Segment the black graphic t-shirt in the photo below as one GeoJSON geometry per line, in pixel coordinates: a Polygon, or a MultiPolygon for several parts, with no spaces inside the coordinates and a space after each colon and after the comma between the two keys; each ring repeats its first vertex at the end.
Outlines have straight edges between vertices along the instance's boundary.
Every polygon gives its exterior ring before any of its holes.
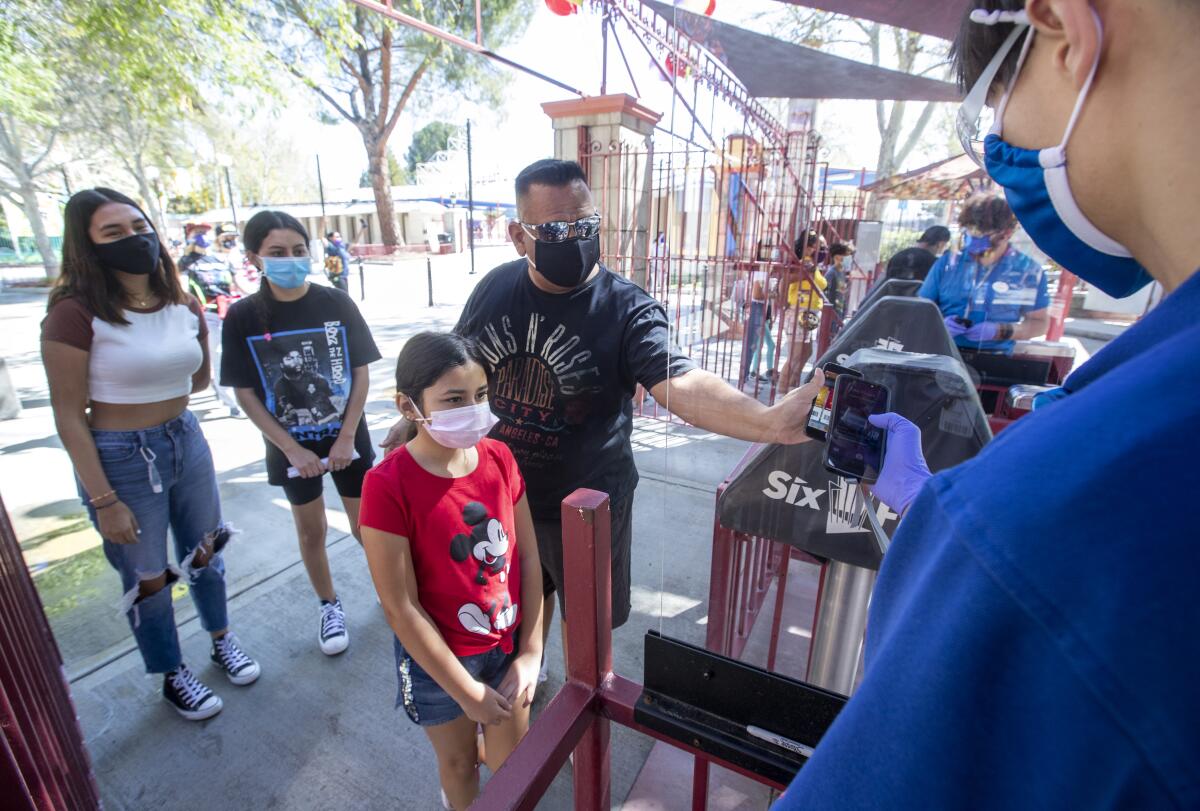
{"type": "Polygon", "coordinates": [[[633,396],[639,383],[647,388],[696,368],[690,359],[670,342],[667,318],[661,304],[636,285],[604,268],[588,283],[569,293],[558,295],[537,290],[529,277],[525,258],[496,267],[475,288],[454,331],[477,341],[485,358],[489,379],[491,408],[500,419],[491,436],[508,444],[526,481],[530,507],[536,518],[557,518],[562,499],[581,486],[603,491],[615,499],[631,496],[638,479],[631,446],[633,396]]]}
{"type": "Polygon", "coordinates": [[[292,302],[268,300],[269,314],[265,324],[259,309],[259,294],[233,303],[222,326],[221,386],[252,388],[268,410],[300,444],[313,449],[338,436],[342,427],[342,417],[351,392],[352,370],[382,357],[359,310],[348,295],[336,289],[312,284],[304,297],[292,302]]]}

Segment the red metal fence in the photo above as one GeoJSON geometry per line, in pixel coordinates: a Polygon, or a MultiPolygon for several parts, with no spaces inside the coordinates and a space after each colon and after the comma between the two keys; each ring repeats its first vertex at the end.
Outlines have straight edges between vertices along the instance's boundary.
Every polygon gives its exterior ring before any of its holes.
{"type": "Polygon", "coordinates": [[[0,624],[0,759],[0,805],[7,811],[82,811],[101,807],[79,726],[66,683],[61,658],[7,514],[0,501],[0,624]]]}
{"type": "MultiPolygon", "coordinates": [[[[603,218],[600,253],[609,269],[635,281],[665,305],[675,340],[699,365],[770,404],[797,379],[804,363],[817,355],[841,321],[828,296],[819,294],[820,327],[802,311],[812,309],[808,291],[815,290],[813,272],[821,269],[815,247],[808,262],[796,257],[793,245],[813,230],[828,244],[852,238],[862,207],[858,200],[825,201],[823,191],[815,189],[819,136],[810,132],[793,133],[782,147],[766,147],[745,134],[726,137],[718,149],[709,149],[683,138],[667,137],[669,147],[646,150],[625,143],[593,141],[586,126],[579,131],[579,155],[603,218]]],[[[640,415],[671,418],[659,405],[640,395],[637,401],[640,415]]],[[[857,287],[865,288],[866,274],[860,272],[857,287]]]]}

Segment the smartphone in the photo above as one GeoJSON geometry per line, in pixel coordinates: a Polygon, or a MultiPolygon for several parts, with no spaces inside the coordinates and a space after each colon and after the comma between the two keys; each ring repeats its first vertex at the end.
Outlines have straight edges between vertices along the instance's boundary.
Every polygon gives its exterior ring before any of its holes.
{"type": "Polygon", "coordinates": [[[968,318],[960,316],[954,316],[955,322],[964,327],[969,328],[973,327],[973,321],[968,318]]]}
{"type": "Polygon", "coordinates": [[[831,362],[827,362],[822,368],[824,375],[824,381],[823,385],[814,398],[806,426],[806,433],[810,438],[824,442],[827,438],[827,432],[830,420],[833,397],[833,386],[838,376],[845,375],[862,378],[862,373],[854,369],[831,362]]]}
{"type": "Polygon", "coordinates": [[[833,394],[833,406],[825,457],[825,469],[848,478],[868,483],[876,481],[882,466],[885,449],[886,430],[869,424],[869,415],[886,413],[890,408],[891,395],[887,387],[861,378],[842,375],[835,382],[833,394]]]}

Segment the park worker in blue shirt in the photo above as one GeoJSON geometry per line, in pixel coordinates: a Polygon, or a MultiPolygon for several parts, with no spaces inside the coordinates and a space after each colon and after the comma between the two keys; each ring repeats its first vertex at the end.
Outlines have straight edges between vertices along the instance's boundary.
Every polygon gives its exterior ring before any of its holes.
{"type": "Polygon", "coordinates": [[[1035,260],[1008,244],[1018,223],[1004,197],[997,193],[977,192],[964,203],[958,221],[964,230],[963,248],[959,251],[947,251],[933,264],[918,293],[921,297],[934,301],[945,317],[946,326],[958,346],[988,352],[1011,354],[1015,340],[1030,339],[1044,334],[1047,330],[1049,297],[1045,271],[1035,260]]]}
{"type": "Polygon", "coordinates": [[[1030,236],[1049,257],[1115,298],[1130,295],[1156,279],[1167,293],[1161,303],[1066,379],[1061,396],[1006,429],[972,460],[930,477],[915,426],[894,414],[871,418],[889,432],[885,463],[874,493],[903,516],[879,573],[870,608],[863,679],[776,808],[785,809],[1200,809],[1200,528],[1195,507],[1200,466],[1200,178],[1195,146],[1200,119],[1200,2],[1100,0],[969,0],[977,9],[963,27],[954,51],[962,86],[976,88],[964,102],[960,128],[1030,236]],[[975,124],[985,99],[997,111],[990,135],[975,124]]]}

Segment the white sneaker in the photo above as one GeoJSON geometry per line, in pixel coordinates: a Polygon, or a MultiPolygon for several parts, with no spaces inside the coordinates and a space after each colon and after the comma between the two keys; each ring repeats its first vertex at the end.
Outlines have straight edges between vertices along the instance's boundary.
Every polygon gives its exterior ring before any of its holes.
{"type": "Polygon", "coordinates": [[[339,598],[331,603],[322,603],[319,636],[320,648],[325,655],[332,656],[344,652],[348,646],[348,633],[346,628],[344,611],[339,598]]]}
{"type": "Polygon", "coordinates": [[[185,719],[195,721],[207,719],[219,713],[223,706],[223,701],[205,685],[197,679],[185,665],[181,664],[177,670],[164,675],[163,696],[185,719]]]}

